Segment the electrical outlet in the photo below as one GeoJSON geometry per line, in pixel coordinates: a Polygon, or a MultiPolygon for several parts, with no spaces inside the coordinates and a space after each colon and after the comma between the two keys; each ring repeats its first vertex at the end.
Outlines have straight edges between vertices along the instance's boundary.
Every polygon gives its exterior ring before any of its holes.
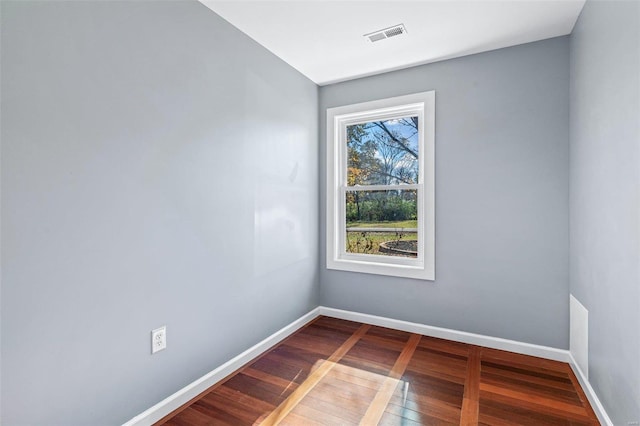
{"type": "Polygon", "coordinates": [[[151,353],[153,354],[166,348],[166,325],[151,331],[151,353]]]}

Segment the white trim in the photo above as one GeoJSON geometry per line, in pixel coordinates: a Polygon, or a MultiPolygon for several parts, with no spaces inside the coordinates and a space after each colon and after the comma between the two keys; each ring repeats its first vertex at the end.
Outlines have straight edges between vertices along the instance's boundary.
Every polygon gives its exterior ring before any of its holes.
{"type": "Polygon", "coordinates": [[[608,426],[614,426],[614,425],[596,394],[590,383],[576,361],[572,354],[570,352],[569,357],[570,359],[569,364],[574,372],[593,409],[601,424],[608,426]]]}
{"type": "Polygon", "coordinates": [[[390,328],[433,337],[471,344],[554,360],[568,363],[573,370],[600,422],[607,426],[614,426],[593,389],[569,351],[555,348],[438,327],[327,307],[319,306],[303,316],[199,379],[193,382],[127,422],[122,426],[150,426],[183,405],[290,335],[312,320],[321,315],[390,328]]]}
{"type": "Polygon", "coordinates": [[[569,352],[565,350],[506,339],[432,326],[377,316],[320,306],[320,315],[348,320],[405,331],[418,334],[497,349],[564,362],[570,362],[569,352]]]}
{"type": "Polygon", "coordinates": [[[345,193],[346,192],[371,191],[378,191],[401,190],[419,190],[422,185],[418,184],[392,184],[388,185],[377,185],[355,186],[349,186],[344,188],[345,193]]]}
{"type": "Polygon", "coordinates": [[[122,426],[150,426],[191,400],[250,361],[268,350],[312,320],[319,316],[319,306],[296,320],[212,371],[181,389],[127,422],[122,426]]]}
{"type": "Polygon", "coordinates": [[[430,280],[435,280],[435,90],[326,109],[327,121],[327,187],[326,210],[327,219],[326,236],[326,268],[331,269],[430,280]],[[417,115],[420,124],[419,141],[419,172],[418,185],[368,185],[360,187],[346,187],[346,144],[341,144],[348,125],[374,120],[407,116],[408,114],[417,115]],[[415,189],[417,193],[418,235],[418,259],[401,259],[388,256],[378,256],[349,253],[345,251],[345,237],[344,226],[345,220],[344,193],[348,191],[361,191],[386,190],[397,187],[403,189],[415,189]]]}

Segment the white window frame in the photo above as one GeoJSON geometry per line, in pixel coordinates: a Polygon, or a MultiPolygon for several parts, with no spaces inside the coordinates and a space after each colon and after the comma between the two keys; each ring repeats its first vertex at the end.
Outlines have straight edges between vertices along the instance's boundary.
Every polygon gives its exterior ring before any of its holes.
{"type": "Polygon", "coordinates": [[[435,90],[409,95],[390,98],[327,109],[327,190],[326,267],[330,269],[429,280],[435,280],[435,90]],[[367,185],[358,188],[371,190],[406,189],[417,189],[418,239],[418,258],[411,258],[366,254],[348,253],[345,248],[346,232],[345,194],[349,189],[347,185],[347,156],[346,129],[348,125],[403,117],[418,116],[419,141],[419,171],[418,184],[408,185],[367,185]]]}

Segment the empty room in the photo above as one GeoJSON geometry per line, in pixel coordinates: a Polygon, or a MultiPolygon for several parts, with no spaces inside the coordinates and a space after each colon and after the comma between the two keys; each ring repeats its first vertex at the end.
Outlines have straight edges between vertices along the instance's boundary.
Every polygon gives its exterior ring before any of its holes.
{"type": "Polygon", "coordinates": [[[200,425],[640,425],[640,0],[423,0],[405,1],[235,0],[0,0],[0,423],[5,426],[200,425]]]}

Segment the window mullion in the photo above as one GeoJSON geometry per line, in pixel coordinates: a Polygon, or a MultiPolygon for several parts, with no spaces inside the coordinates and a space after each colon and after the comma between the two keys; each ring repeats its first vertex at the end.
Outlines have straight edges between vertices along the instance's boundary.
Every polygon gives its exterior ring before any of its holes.
{"type": "Polygon", "coordinates": [[[344,192],[370,191],[376,191],[399,190],[417,190],[421,189],[423,185],[419,184],[392,184],[388,185],[369,185],[347,186],[343,185],[344,192]]]}

